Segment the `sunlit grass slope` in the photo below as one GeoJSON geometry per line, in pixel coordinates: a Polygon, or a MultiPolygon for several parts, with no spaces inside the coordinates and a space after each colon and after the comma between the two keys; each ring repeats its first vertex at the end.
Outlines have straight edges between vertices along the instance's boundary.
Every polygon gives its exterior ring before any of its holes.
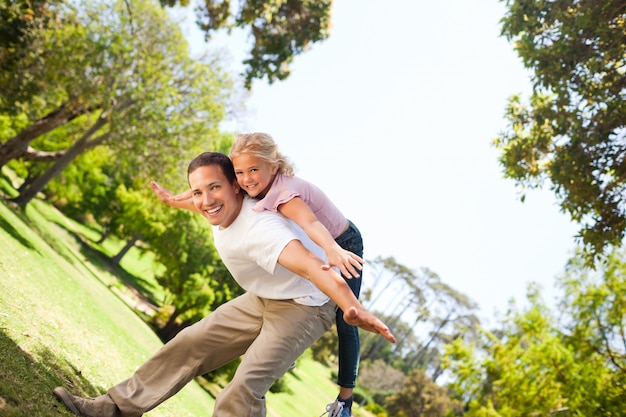
{"type": "MultiPolygon", "coordinates": [[[[105,273],[89,264],[82,256],[56,239],[61,232],[57,227],[41,219],[33,206],[28,206],[22,216],[18,216],[4,204],[0,204],[0,323],[0,415],[20,417],[72,415],[57,403],[50,392],[56,385],[66,385],[72,392],[89,396],[101,394],[110,386],[130,376],[135,368],[162,344],[151,330],[95,276],[105,273]],[[35,233],[25,221],[27,217],[39,227],[39,233],[35,233]],[[46,236],[51,245],[42,240],[41,235],[46,236]]],[[[197,384],[191,383],[178,395],[147,415],[152,416],[200,416],[209,414],[213,401],[197,384]]]]}
{"type": "MultiPolygon", "coordinates": [[[[105,392],[108,387],[130,376],[139,365],[162,345],[150,328],[121,299],[128,277],[103,261],[102,252],[112,254],[118,247],[92,249],[97,235],[89,236],[90,230],[70,221],[42,202],[36,199],[23,210],[10,209],[5,202],[0,201],[0,416],[17,417],[72,416],[50,393],[55,386],[63,385],[78,395],[94,396],[105,392]],[[87,246],[74,232],[78,229],[91,243],[87,246]]],[[[337,395],[337,386],[329,380],[331,369],[312,360],[308,352],[287,377],[290,393],[268,394],[268,417],[315,417],[322,413],[326,404],[337,395]]],[[[180,393],[146,415],[150,417],[210,416],[214,400],[194,381],[180,393]]],[[[140,257],[131,251],[121,264],[133,278],[146,277],[141,293],[157,299],[161,294],[154,281],[154,267],[149,257],[140,257]]],[[[356,410],[355,416],[369,416],[362,410],[356,410]]]]}

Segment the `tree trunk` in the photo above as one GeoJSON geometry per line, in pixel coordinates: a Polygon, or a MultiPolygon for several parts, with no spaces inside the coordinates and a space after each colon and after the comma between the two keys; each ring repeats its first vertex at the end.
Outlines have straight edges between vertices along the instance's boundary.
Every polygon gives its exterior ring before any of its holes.
{"type": "Polygon", "coordinates": [[[177,319],[180,314],[177,309],[169,318],[167,323],[163,327],[156,330],[157,335],[163,343],[167,343],[169,341],[173,338],[181,331],[192,324],[189,320],[182,323],[177,323],[177,319]]]}
{"type": "MultiPolygon", "coordinates": [[[[452,312],[448,312],[447,317],[443,320],[435,331],[430,332],[431,336],[428,341],[424,344],[422,344],[420,351],[416,352],[412,359],[408,361],[408,367],[411,369],[415,367],[417,362],[423,362],[423,359],[429,348],[432,342],[433,343],[437,337],[438,338],[441,331],[445,326],[449,323],[452,312]]],[[[415,327],[418,321],[416,319],[414,326],[415,327]]]]}
{"type": "Polygon", "coordinates": [[[28,173],[27,171],[27,176],[17,190],[18,192],[19,193],[20,193],[29,186],[29,185],[36,177],[32,175],[31,174],[30,170],[28,173]]]}
{"type": "Polygon", "coordinates": [[[53,130],[57,127],[62,125],[85,113],[86,109],[81,105],[77,103],[70,102],[64,104],[41,119],[40,119],[7,141],[0,144],[0,168],[10,161],[25,155],[28,151],[28,145],[35,139],[40,136],[53,130]]]}
{"type": "Polygon", "coordinates": [[[110,231],[108,227],[104,226],[103,227],[103,231],[100,238],[96,243],[97,244],[102,244],[106,239],[109,235],[110,231]]]}
{"type": "Polygon", "coordinates": [[[40,151],[28,146],[26,152],[21,156],[23,160],[26,160],[38,162],[51,162],[55,161],[65,154],[66,150],[52,151],[40,151]]]}
{"type": "Polygon", "coordinates": [[[96,121],[81,138],[70,147],[45,173],[33,180],[31,184],[13,200],[19,206],[24,206],[34,198],[47,184],[76,158],[80,153],[89,148],[97,146],[106,140],[111,135],[111,131],[106,133],[91,141],[88,140],[101,128],[109,122],[109,115],[113,112],[122,112],[134,104],[135,100],[127,99],[112,108],[102,112],[96,121]]]}
{"type": "Polygon", "coordinates": [[[138,233],[134,236],[133,236],[131,240],[127,242],[127,243],[118,254],[113,257],[112,260],[118,266],[120,262],[123,257],[135,244],[142,236],[141,233],[138,233]]]}
{"type": "Polygon", "coordinates": [[[64,169],[81,153],[87,148],[89,138],[109,121],[101,114],[95,124],[76,142],[45,172],[31,182],[13,201],[20,206],[24,206],[29,202],[57,175],[64,169]]]}

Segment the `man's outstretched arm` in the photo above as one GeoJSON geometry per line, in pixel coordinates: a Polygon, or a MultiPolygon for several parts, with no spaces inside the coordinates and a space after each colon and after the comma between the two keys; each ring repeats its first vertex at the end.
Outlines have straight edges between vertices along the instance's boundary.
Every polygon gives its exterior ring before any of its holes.
{"type": "Polygon", "coordinates": [[[344,318],[347,323],[361,328],[367,331],[379,334],[394,344],[396,340],[386,324],[362,307],[344,280],[335,270],[324,267],[324,262],[304,247],[299,240],[292,240],[286,245],[278,259],[279,264],[294,273],[313,282],[321,291],[332,299],[344,312],[344,318]]]}

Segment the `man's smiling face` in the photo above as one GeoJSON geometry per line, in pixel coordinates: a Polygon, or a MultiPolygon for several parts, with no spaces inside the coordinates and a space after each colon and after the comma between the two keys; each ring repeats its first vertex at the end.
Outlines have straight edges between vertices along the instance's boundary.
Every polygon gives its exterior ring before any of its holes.
{"type": "Polygon", "coordinates": [[[220,166],[216,165],[209,165],[199,167],[189,174],[188,178],[193,197],[194,206],[213,226],[228,227],[237,217],[241,209],[243,199],[239,187],[237,183],[230,183],[224,174],[220,166]]]}

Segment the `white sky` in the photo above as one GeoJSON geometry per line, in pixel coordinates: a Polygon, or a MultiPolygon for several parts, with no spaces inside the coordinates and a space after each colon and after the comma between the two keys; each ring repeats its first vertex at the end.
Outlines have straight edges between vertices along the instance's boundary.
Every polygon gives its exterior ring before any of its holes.
{"type": "MultiPolygon", "coordinates": [[[[488,319],[497,311],[504,312],[511,297],[523,304],[528,281],[541,282],[547,302],[554,298],[553,279],[560,274],[574,244],[575,227],[560,211],[555,197],[549,189],[529,191],[523,204],[512,180],[504,180],[491,140],[505,127],[504,112],[508,96],[529,91],[529,77],[509,43],[499,35],[504,6],[496,0],[446,0],[426,2],[407,0],[335,0],[332,15],[333,28],[330,38],[295,59],[289,79],[272,85],[257,81],[247,102],[247,114],[231,126],[237,131],[263,131],[271,134],[282,150],[296,165],[297,174],[322,188],[363,233],[366,259],[390,255],[403,265],[415,269],[426,267],[438,274],[442,280],[480,304],[482,317],[488,319]]],[[[242,39],[236,36],[223,41],[236,69],[243,58],[242,39]]],[[[193,49],[207,48],[199,34],[188,33],[193,49]]],[[[193,19],[184,26],[192,33],[193,19]]],[[[372,277],[364,273],[364,286],[372,277]]]]}

